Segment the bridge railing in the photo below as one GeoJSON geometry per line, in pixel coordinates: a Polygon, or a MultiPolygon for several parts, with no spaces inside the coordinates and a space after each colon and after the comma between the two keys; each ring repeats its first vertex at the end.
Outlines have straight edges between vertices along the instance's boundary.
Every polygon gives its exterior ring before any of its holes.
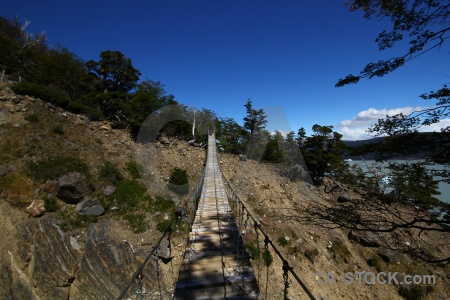
{"type": "MultiPolygon", "coordinates": [[[[129,296],[131,293],[135,294],[137,299],[143,299],[143,270],[148,267],[148,265],[152,257],[156,262],[156,267],[152,266],[150,267],[155,269],[158,280],[159,283],[160,270],[158,267],[158,252],[164,239],[168,239],[169,247],[171,247],[171,243],[170,241],[174,225],[177,229],[180,221],[185,220],[188,225],[187,233],[191,232],[203,185],[205,174],[205,166],[204,168],[202,174],[195,187],[188,195],[185,202],[175,208],[175,212],[171,221],[162,234],[162,235],[156,243],[150,250],[148,254],[140,265],[132,275],[131,278],[123,288],[121,294],[116,298],[119,300],[129,296]],[[136,291],[131,291],[130,289],[133,285],[136,286],[136,291]]],[[[163,294],[160,286],[159,294],[161,299],[163,299],[163,294]]],[[[185,244],[189,244],[189,234],[186,239],[185,244]]],[[[205,161],[205,165],[207,157],[206,155],[205,161]]]]}
{"type": "Polygon", "coordinates": [[[250,254],[253,260],[257,260],[257,278],[261,293],[264,291],[264,299],[269,299],[269,296],[279,296],[280,294],[272,289],[271,290],[272,295],[268,295],[268,289],[269,281],[272,288],[275,281],[269,278],[271,274],[269,270],[274,258],[273,259],[271,249],[282,264],[282,292],[285,300],[292,299],[288,297],[290,287],[292,282],[297,282],[310,299],[316,300],[312,293],[296,273],[290,263],[284,257],[271,240],[267,233],[263,229],[259,221],[254,217],[245,204],[235,192],[221,170],[223,180],[231,207],[234,213],[236,221],[242,235],[246,235],[248,229],[251,228],[254,230],[255,234],[252,241],[243,237],[247,242],[257,242],[250,244],[257,248],[250,249],[250,254]],[[265,285],[261,279],[261,272],[264,267],[266,272],[265,285]],[[260,265],[260,256],[262,261],[263,266],[260,265]],[[289,279],[290,274],[294,280],[289,279]]]}

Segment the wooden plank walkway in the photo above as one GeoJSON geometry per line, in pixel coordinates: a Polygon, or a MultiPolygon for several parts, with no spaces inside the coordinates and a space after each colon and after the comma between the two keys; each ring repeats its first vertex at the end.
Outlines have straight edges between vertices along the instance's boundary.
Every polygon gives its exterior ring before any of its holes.
{"type": "Polygon", "coordinates": [[[204,181],[197,211],[189,238],[188,248],[184,256],[184,260],[180,270],[179,276],[173,299],[260,299],[257,281],[250,264],[249,257],[243,246],[243,242],[238,230],[234,217],[228,202],[216,153],[215,136],[213,132],[208,139],[208,150],[204,181]]]}

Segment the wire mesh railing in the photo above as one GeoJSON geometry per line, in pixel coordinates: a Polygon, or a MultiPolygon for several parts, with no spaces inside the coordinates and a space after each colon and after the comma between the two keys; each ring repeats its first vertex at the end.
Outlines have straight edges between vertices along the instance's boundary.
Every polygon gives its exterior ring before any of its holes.
{"type": "Polygon", "coordinates": [[[289,292],[293,282],[297,283],[310,299],[316,299],[309,289],[296,273],[293,268],[274,244],[268,235],[263,229],[260,223],[251,213],[245,204],[235,192],[224,175],[223,171],[221,171],[230,204],[235,216],[237,224],[240,230],[243,240],[247,242],[248,249],[254,261],[256,260],[257,281],[264,299],[281,299],[281,294],[284,300],[289,300],[289,292]],[[274,272],[270,272],[270,267],[273,263],[274,258],[270,249],[275,253],[277,258],[281,261],[282,269],[282,285],[281,292],[273,288],[277,281],[270,278],[274,272]],[[247,232],[251,227],[254,232],[254,236],[245,238],[247,232]],[[270,292],[267,288],[271,285],[270,292]],[[288,278],[290,274],[293,279],[288,278]],[[261,273],[265,270],[265,274],[261,273]]]}
{"type": "MultiPolygon", "coordinates": [[[[173,249],[171,240],[174,228],[177,233],[179,232],[179,225],[183,220],[188,224],[187,233],[191,231],[195,216],[197,210],[205,175],[205,167],[196,186],[188,195],[185,202],[175,208],[175,212],[169,224],[163,232],[162,235],[156,243],[151,249],[143,261],[132,275],[131,278],[121,290],[120,294],[117,298],[118,300],[130,297],[130,294],[134,294],[134,297],[139,300],[144,299],[144,288],[143,290],[144,280],[143,272],[145,268],[152,268],[157,278],[158,284],[158,291],[159,299],[169,299],[163,296],[164,293],[161,287],[161,269],[159,265],[160,258],[159,255],[159,250],[164,239],[166,238],[168,242],[168,249],[171,253],[173,249]],[[155,261],[154,265],[148,266],[152,259],[155,261]],[[130,289],[134,285],[134,291],[130,289]]],[[[183,248],[189,247],[189,234],[184,242],[185,244],[183,248]]]]}

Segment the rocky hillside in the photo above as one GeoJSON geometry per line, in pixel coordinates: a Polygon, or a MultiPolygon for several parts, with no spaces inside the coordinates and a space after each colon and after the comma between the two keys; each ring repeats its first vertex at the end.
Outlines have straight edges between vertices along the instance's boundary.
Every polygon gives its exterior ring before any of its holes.
{"type": "MultiPolygon", "coordinates": [[[[187,197],[172,192],[167,185],[172,170],[176,167],[188,171],[191,190],[200,177],[205,157],[205,149],[189,146],[186,142],[162,136],[153,147],[136,144],[125,130],[115,130],[106,122],[91,121],[81,115],[73,114],[35,98],[18,96],[13,93],[10,84],[0,84],[0,227],[2,225],[0,251],[1,268],[0,291],[3,299],[113,299],[119,295],[126,282],[161,235],[158,230],[169,218],[174,205],[187,197]]],[[[247,205],[293,268],[318,299],[423,299],[416,295],[428,293],[428,299],[446,299],[450,292],[450,271],[448,266],[433,266],[414,261],[403,255],[384,251],[377,243],[377,236],[359,232],[349,232],[341,229],[329,230],[302,220],[287,218],[301,211],[308,211],[309,204],[319,202],[328,205],[340,205],[339,197],[360,197],[347,188],[328,181],[320,188],[304,182],[292,182],[282,176],[275,166],[271,166],[225,154],[220,154],[220,164],[226,177],[236,192],[247,205]],[[370,272],[390,271],[405,274],[435,274],[438,284],[421,288],[401,287],[395,284],[337,283],[317,284],[318,272],[325,274],[332,272],[336,275],[364,270],[370,272]]],[[[159,299],[159,291],[163,291],[163,298],[169,299],[173,283],[176,279],[180,257],[176,256],[169,262],[159,264],[162,270],[159,279],[153,268],[146,268],[144,274],[144,290],[146,299],[159,299]]],[[[268,299],[281,299],[283,286],[281,262],[275,259],[269,271],[268,299]]],[[[292,280],[290,299],[305,299],[306,295],[292,280]]],[[[445,238],[432,235],[423,237],[412,231],[411,236],[424,243],[445,238]]],[[[181,251],[184,244],[183,235],[173,236],[174,252],[181,251]]],[[[249,225],[244,238],[248,244],[254,243],[255,231],[249,225]]],[[[262,266],[260,270],[261,290],[266,288],[266,274],[262,266]]],[[[259,270],[255,258],[254,269],[259,270]]],[[[440,251],[450,251],[444,247],[440,251]]]]}

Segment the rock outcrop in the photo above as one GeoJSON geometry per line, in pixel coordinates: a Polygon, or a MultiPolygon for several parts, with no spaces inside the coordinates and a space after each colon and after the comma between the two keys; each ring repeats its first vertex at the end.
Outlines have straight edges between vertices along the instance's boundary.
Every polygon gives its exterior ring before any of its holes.
{"type": "Polygon", "coordinates": [[[71,204],[75,204],[77,203],[86,196],[92,193],[92,190],[84,174],[77,172],[73,172],[64,175],[58,180],[58,184],[57,197],[66,202],[71,204]]]}

